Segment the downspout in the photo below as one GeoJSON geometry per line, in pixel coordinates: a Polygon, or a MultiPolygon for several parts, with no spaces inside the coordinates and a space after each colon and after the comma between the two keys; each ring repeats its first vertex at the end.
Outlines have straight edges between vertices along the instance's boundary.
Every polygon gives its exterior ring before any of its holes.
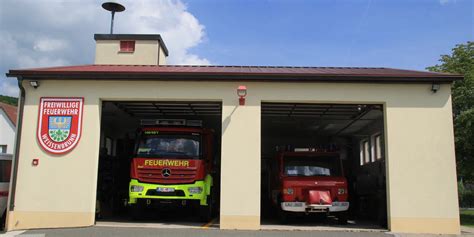
{"type": "Polygon", "coordinates": [[[22,85],[23,79],[22,75],[18,77],[18,84],[20,91],[20,98],[18,106],[19,110],[18,111],[17,124],[16,135],[15,146],[15,150],[13,156],[13,170],[12,170],[9,200],[9,211],[13,211],[15,206],[15,194],[17,181],[17,177],[19,158],[20,144],[22,128],[23,115],[24,109],[25,93],[25,89],[22,85]]]}

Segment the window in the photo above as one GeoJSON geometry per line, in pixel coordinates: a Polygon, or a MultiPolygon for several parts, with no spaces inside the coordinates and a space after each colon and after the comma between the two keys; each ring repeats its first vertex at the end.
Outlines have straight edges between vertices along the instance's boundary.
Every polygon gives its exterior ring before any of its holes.
{"type": "Polygon", "coordinates": [[[120,52],[134,52],[135,50],[135,41],[120,41],[120,52]]]}
{"type": "Polygon", "coordinates": [[[7,153],[7,145],[0,145],[0,153],[7,153]]]}
{"type": "Polygon", "coordinates": [[[375,150],[374,155],[375,153],[375,159],[377,160],[382,159],[382,139],[381,134],[376,134],[374,140],[375,146],[375,150]]]}
{"type": "Polygon", "coordinates": [[[179,159],[181,158],[186,159],[192,158],[193,159],[199,159],[201,156],[200,148],[200,144],[201,138],[199,134],[194,135],[190,134],[169,134],[163,133],[159,135],[143,135],[138,146],[136,153],[138,157],[148,157],[155,158],[169,157],[179,159]]]}
{"type": "Polygon", "coordinates": [[[365,139],[367,140],[362,140],[360,143],[360,165],[363,165],[370,162],[370,151],[369,140],[365,139]]]}
{"type": "Polygon", "coordinates": [[[107,137],[105,139],[105,147],[107,150],[107,155],[111,156],[113,153],[113,140],[111,138],[107,137]]]}
{"type": "Polygon", "coordinates": [[[374,162],[383,158],[383,146],[382,133],[377,133],[365,139],[360,141],[360,145],[359,149],[360,153],[360,164],[361,166],[368,163],[374,162]]]}
{"type": "Polygon", "coordinates": [[[366,140],[363,145],[364,147],[364,157],[365,163],[369,163],[370,161],[370,157],[369,142],[370,141],[366,140]]]}
{"type": "Polygon", "coordinates": [[[340,161],[338,157],[300,157],[296,156],[285,156],[284,163],[284,175],[291,176],[341,176],[340,165],[340,161]]]}
{"type": "Polygon", "coordinates": [[[372,135],[370,139],[370,162],[375,162],[376,158],[375,159],[376,154],[374,153],[376,153],[375,148],[376,150],[374,143],[375,145],[375,135],[372,135]]]}

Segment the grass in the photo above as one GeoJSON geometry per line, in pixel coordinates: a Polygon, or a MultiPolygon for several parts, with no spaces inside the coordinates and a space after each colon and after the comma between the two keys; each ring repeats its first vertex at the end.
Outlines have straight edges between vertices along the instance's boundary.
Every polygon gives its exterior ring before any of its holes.
{"type": "Polygon", "coordinates": [[[461,224],[461,225],[470,227],[474,227],[474,210],[462,210],[460,214],[461,224]]]}

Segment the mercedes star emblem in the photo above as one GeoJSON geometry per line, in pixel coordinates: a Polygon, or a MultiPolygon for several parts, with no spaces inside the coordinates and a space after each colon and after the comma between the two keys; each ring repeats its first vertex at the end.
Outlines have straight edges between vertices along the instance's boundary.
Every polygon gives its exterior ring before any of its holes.
{"type": "Polygon", "coordinates": [[[162,176],[164,177],[168,177],[172,174],[171,173],[170,169],[166,168],[162,170],[162,176]]]}

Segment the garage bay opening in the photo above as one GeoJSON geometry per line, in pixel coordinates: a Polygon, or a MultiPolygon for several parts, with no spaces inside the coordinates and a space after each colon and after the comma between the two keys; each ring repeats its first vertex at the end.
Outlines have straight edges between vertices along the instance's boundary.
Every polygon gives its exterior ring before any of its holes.
{"type": "Polygon", "coordinates": [[[221,103],[202,101],[198,102],[138,101],[105,101],[102,106],[101,137],[97,191],[96,218],[97,223],[138,222],[157,223],[190,226],[199,226],[207,224],[217,217],[219,208],[221,121],[221,103]]]}
{"type": "Polygon", "coordinates": [[[261,218],[262,228],[314,228],[320,226],[327,228],[382,229],[387,228],[386,181],[384,141],[384,126],[383,105],[377,104],[320,104],[298,103],[264,103],[261,108],[262,135],[261,218]]]}

